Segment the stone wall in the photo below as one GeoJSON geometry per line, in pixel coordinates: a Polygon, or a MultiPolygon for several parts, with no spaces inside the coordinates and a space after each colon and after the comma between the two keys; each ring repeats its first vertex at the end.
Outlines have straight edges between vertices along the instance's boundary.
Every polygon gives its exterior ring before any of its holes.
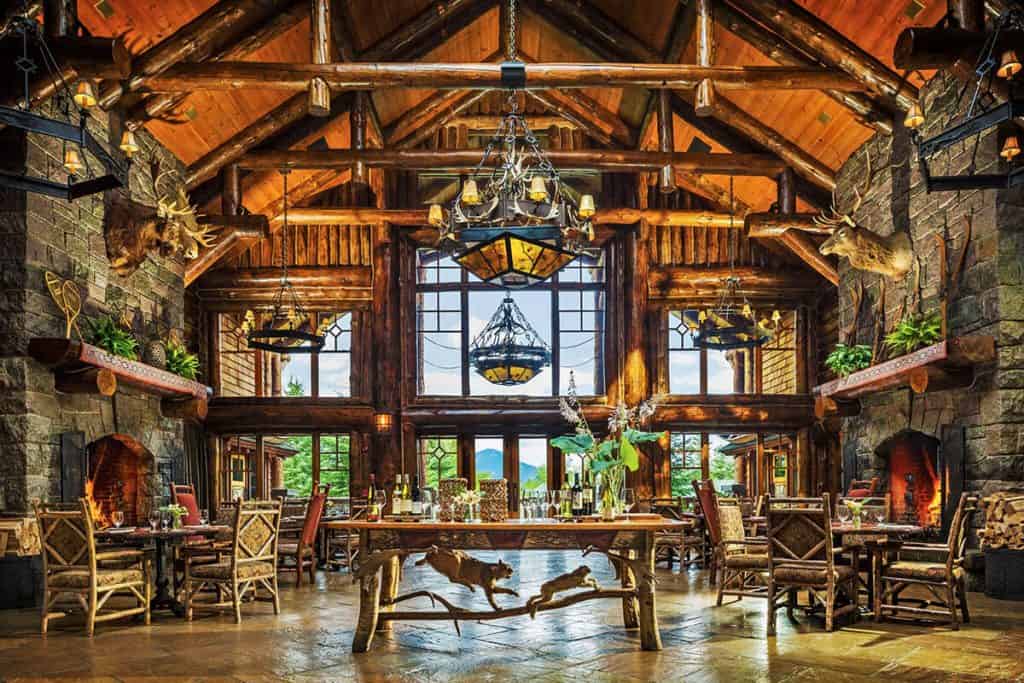
{"type": "MultiPolygon", "coordinates": [[[[103,232],[104,207],[102,193],[70,202],[22,192],[6,192],[0,199],[0,261],[4,292],[0,312],[0,448],[5,455],[0,461],[0,510],[22,511],[28,509],[32,498],[54,499],[60,494],[60,434],[69,431],[84,431],[86,444],[115,431],[135,437],[155,456],[158,470],[162,463],[178,463],[177,472],[183,457],[183,427],[181,421],[161,417],[159,399],[121,387],[114,398],[56,393],[51,371],[26,356],[28,340],[38,336],[64,336],[64,317],[48,294],[44,276],[47,271],[76,281],[83,297],[82,317],[125,310],[139,322],[161,317],[181,332],[184,328],[183,262],[180,256],[165,258],[151,255],[139,270],[124,279],[108,268],[103,232]]],[[[15,144],[4,148],[21,152],[13,163],[28,167],[30,174],[64,180],[61,144],[53,139],[33,134],[10,133],[15,144]]],[[[141,148],[131,169],[130,190],[133,199],[155,205],[147,168],[150,160],[159,159],[165,168],[182,169],[179,161],[144,131],[138,137],[141,148]]],[[[106,115],[99,111],[89,125],[100,140],[108,140],[106,115]]],[[[167,494],[160,485],[152,487],[161,497],[167,494]]],[[[79,319],[83,333],[88,334],[84,319],[79,319]]]]}
{"type": "MultiPolygon", "coordinates": [[[[876,344],[876,310],[883,310],[884,330],[890,330],[904,313],[940,309],[940,240],[946,244],[948,272],[952,273],[965,241],[966,220],[973,227],[958,288],[951,291],[948,302],[949,335],[989,334],[996,339],[998,362],[979,368],[972,388],[912,395],[909,389],[892,390],[863,399],[860,416],[844,419],[842,438],[844,481],[872,475],[885,465],[874,452],[882,441],[902,430],[912,429],[940,438],[943,426],[964,427],[966,435],[965,468],[967,490],[985,492],[1020,485],[1024,479],[1024,280],[1022,269],[1024,211],[1022,189],[926,193],[915,149],[905,130],[892,137],[876,135],[851,157],[838,174],[838,206],[851,206],[855,188],[863,188],[869,156],[873,181],[856,218],[858,224],[884,236],[902,229],[910,234],[920,269],[897,281],[851,268],[846,260],[840,261],[840,328],[845,328],[853,319],[851,291],[859,280],[866,294],[854,343],[876,344]],[[884,304],[876,308],[884,287],[884,304]]],[[[993,129],[935,156],[931,161],[932,175],[999,172],[1004,162],[998,157],[998,137],[993,129]]],[[[947,75],[938,75],[921,91],[927,122],[921,132],[926,139],[947,128],[969,103],[969,95],[959,101],[960,84],[947,75]]]]}

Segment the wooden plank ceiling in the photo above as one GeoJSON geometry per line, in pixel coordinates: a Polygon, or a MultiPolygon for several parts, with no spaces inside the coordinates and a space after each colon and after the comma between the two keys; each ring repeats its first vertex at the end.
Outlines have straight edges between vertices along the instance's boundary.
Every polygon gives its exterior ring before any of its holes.
{"type": "MultiPolygon", "coordinates": [[[[792,91],[731,91],[727,99],[834,171],[875,131],[858,122],[848,110],[820,92],[792,91]]],[[[242,91],[193,93],[178,109],[186,123],[148,122],[148,130],[189,165],[289,98],[286,92],[251,89],[242,91]]],[[[800,4],[892,69],[892,49],[899,31],[908,26],[936,24],[945,12],[945,0],[797,0],[800,4]]],[[[125,34],[132,51],[137,54],[171,34],[214,4],[214,0],[121,0],[115,3],[79,2],[81,23],[94,35],[125,34]]],[[[658,54],[666,53],[678,15],[679,0],[586,0],[658,54]]],[[[436,0],[342,0],[334,5],[346,13],[356,53],[369,48],[415,16],[436,4],[436,0]]],[[[544,1],[530,3],[520,12],[519,47],[524,58],[546,62],[603,61],[545,16],[544,1]]],[[[467,25],[445,37],[444,42],[424,56],[422,61],[485,62],[500,53],[500,2],[467,25]]],[[[636,131],[643,124],[649,100],[645,89],[602,88],[581,91],[636,131]]],[[[309,22],[307,18],[245,58],[252,61],[309,61],[309,22]]],[[[244,203],[253,213],[271,211],[280,204],[281,178],[277,173],[253,173],[244,179],[244,203]]],[[[432,94],[432,90],[379,90],[371,97],[383,129],[432,94]]],[[[770,65],[775,63],[749,44],[718,25],[715,65],[770,65]]],[[[766,211],[776,199],[775,183],[768,178],[735,178],[735,202],[754,211],[766,211]]],[[[349,147],[348,116],[339,116],[295,146],[302,149],[324,138],[329,147],[349,147]]],[[[681,152],[704,145],[715,151],[729,151],[724,145],[675,118],[675,148],[681,152]]],[[[465,113],[496,114],[502,101],[489,95],[465,113]]],[[[730,178],[710,175],[706,179],[721,190],[717,199],[727,195],[730,178]]],[[[291,188],[311,179],[316,173],[297,171],[288,178],[291,188]]],[[[654,147],[655,135],[653,122],[640,137],[640,145],[654,147]]],[[[347,170],[323,182],[322,190],[348,181],[347,170]]],[[[695,63],[695,46],[692,39],[683,52],[682,62],[695,63]]],[[[530,98],[528,113],[553,115],[530,98]]],[[[212,201],[205,209],[217,213],[220,207],[212,201]]],[[[912,74],[909,81],[919,85],[922,75],[912,74]]],[[[801,202],[800,211],[810,208],[801,202]]]]}

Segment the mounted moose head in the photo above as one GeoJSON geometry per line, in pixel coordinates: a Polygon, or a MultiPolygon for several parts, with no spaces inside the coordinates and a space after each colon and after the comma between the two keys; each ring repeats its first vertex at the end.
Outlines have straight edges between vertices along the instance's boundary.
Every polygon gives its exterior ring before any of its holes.
{"type": "Polygon", "coordinates": [[[171,188],[164,187],[172,175],[171,171],[161,171],[159,162],[151,161],[149,171],[158,206],[154,207],[131,200],[124,191],[113,191],[107,195],[104,229],[107,256],[113,271],[124,278],[135,272],[152,251],[166,258],[180,251],[189,260],[197,258],[200,247],[211,247],[214,238],[208,226],[200,226],[197,221],[195,207],[189,205],[188,198],[180,181],[171,188]]]}
{"type": "Polygon", "coordinates": [[[912,268],[913,256],[911,240],[906,232],[897,232],[885,238],[872,231],[857,224],[853,217],[860,207],[864,196],[872,182],[870,154],[867,160],[866,179],[863,192],[855,187],[855,203],[847,212],[838,212],[834,193],[830,209],[814,219],[816,224],[832,229],[833,233],[819,248],[820,253],[827,255],[834,254],[848,259],[852,268],[879,273],[895,280],[903,276],[912,268]]]}

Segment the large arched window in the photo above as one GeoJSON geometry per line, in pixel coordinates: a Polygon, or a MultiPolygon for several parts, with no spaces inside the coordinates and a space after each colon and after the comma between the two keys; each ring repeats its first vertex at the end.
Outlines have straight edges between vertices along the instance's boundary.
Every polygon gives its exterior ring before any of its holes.
{"type": "Polygon", "coordinates": [[[600,395],[604,390],[604,349],[606,296],[606,267],[603,253],[582,256],[547,281],[522,290],[508,290],[480,281],[446,256],[433,250],[420,249],[416,257],[416,293],[417,395],[473,396],[480,395],[556,396],[565,392],[572,372],[580,395],[600,395]],[[514,386],[493,385],[474,372],[469,361],[469,351],[476,335],[484,328],[506,294],[510,295],[538,334],[552,350],[552,364],[527,383],[514,386]]]}

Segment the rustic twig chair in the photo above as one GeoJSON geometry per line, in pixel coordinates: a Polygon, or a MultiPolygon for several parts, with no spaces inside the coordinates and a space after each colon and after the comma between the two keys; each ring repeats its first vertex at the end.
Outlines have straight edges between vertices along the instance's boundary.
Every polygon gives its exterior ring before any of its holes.
{"type": "Polygon", "coordinates": [[[186,618],[191,621],[194,610],[207,611],[221,611],[232,608],[236,624],[241,622],[241,601],[250,590],[255,600],[272,602],[275,615],[280,611],[277,576],[277,549],[281,512],[281,501],[239,501],[235,503],[234,534],[229,558],[213,564],[195,565],[190,561],[188,547],[185,548],[185,572],[184,585],[186,618]],[[218,588],[217,602],[201,602],[194,599],[197,593],[210,585],[218,588]],[[266,592],[260,597],[260,588],[266,592]]]}
{"type": "Polygon", "coordinates": [[[705,551],[703,534],[698,520],[683,514],[685,505],[683,497],[660,497],[652,498],[647,501],[650,512],[672,519],[689,522],[688,526],[678,531],[660,532],[655,536],[655,562],[665,560],[671,571],[674,560],[678,558],[680,570],[696,562],[703,562],[705,551]]]}
{"type": "Polygon", "coordinates": [[[969,623],[970,619],[966,595],[965,574],[963,566],[969,521],[978,507],[979,496],[964,492],[959,500],[946,543],[908,543],[901,546],[893,561],[883,563],[875,588],[875,618],[880,619],[886,615],[924,619],[952,624],[953,630],[958,630],[962,616],[963,623],[969,623]],[[924,589],[928,594],[928,598],[903,598],[901,592],[913,586],[924,589]],[[903,559],[904,552],[920,556],[932,555],[932,561],[903,559]],[[901,604],[901,599],[912,604],[901,604]]]}
{"type": "Polygon", "coordinates": [[[35,506],[42,548],[44,592],[41,619],[41,633],[46,634],[49,620],[66,616],[67,598],[73,597],[86,614],[87,634],[92,637],[97,622],[143,614],[146,624],[150,624],[150,605],[151,591],[148,561],[142,549],[97,549],[94,534],[95,523],[87,500],[82,498],[76,508],[51,506],[40,503],[35,506]],[[136,605],[128,608],[107,608],[108,599],[119,593],[134,596],[136,605]]]}
{"type": "Polygon", "coordinates": [[[301,585],[303,573],[308,568],[310,584],[315,582],[315,574],[318,561],[315,547],[317,535],[330,489],[329,485],[318,485],[305,508],[305,518],[296,538],[283,538],[278,547],[279,571],[296,571],[296,585],[301,585]]]}
{"type": "MultiPolygon", "coordinates": [[[[359,546],[359,534],[353,530],[348,528],[337,530],[328,530],[325,552],[329,568],[347,567],[350,572],[354,572],[358,566],[359,546]]],[[[351,498],[349,520],[359,520],[365,518],[368,504],[367,498],[351,498]]]]}
{"type": "Polygon", "coordinates": [[[837,564],[836,559],[846,548],[833,548],[833,538],[831,526],[831,506],[828,493],[819,498],[768,498],[767,512],[769,571],[768,580],[768,636],[776,634],[776,611],[784,605],[791,620],[797,604],[797,591],[807,588],[811,598],[824,606],[827,631],[833,631],[835,619],[846,614],[857,614],[858,578],[855,568],[858,562],[858,550],[852,549],[852,562],[847,565],[837,564]],[[846,596],[848,603],[837,608],[840,596],[846,596]]]}
{"type": "Polygon", "coordinates": [[[730,503],[720,504],[716,500],[718,526],[717,535],[720,539],[715,548],[716,557],[714,564],[721,576],[718,584],[717,605],[722,606],[724,596],[751,597],[767,598],[767,585],[766,576],[769,569],[769,561],[765,538],[747,538],[743,519],[742,508],[738,505],[730,503]]]}

